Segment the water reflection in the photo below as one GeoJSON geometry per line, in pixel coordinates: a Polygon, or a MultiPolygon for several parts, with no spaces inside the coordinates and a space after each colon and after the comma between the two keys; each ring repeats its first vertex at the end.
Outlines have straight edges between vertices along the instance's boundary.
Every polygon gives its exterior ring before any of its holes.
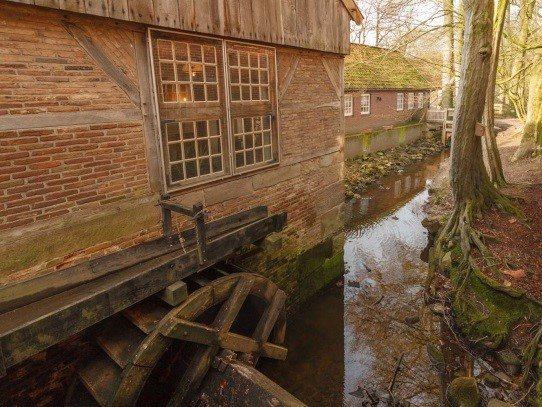
{"type": "Polygon", "coordinates": [[[380,187],[368,192],[350,204],[351,221],[347,225],[344,252],[345,267],[344,284],[339,281],[303,306],[303,310],[290,321],[287,334],[288,358],[286,362],[268,363],[263,366],[264,372],[309,405],[349,406],[374,405],[374,399],[391,387],[395,396],[419,406],[439,406],[440,388],[438,374],[431,366],[426,354],[426,344],[438,340],[438,320],[423,308],[423,285],[427,265],[420,260],[420,254],[427,244],[427,233],[421,224],[424,217],[423,207],[428,197],[428,178],[436,171],[440,158],[431,162],[418,165],[403,173],[386,179],[380,187]]]}

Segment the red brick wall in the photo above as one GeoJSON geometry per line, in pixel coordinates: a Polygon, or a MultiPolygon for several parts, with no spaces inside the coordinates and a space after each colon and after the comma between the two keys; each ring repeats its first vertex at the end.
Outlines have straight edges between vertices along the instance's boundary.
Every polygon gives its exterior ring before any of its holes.
{"type": "MultiPolygon", "coordinates": [[[[52,233],[51,225],[66,224],[81,228],[73,219],[99,215],[112,207],[120,210],[139,198],[154,200],[157,193],[150,188],[142,119],[98,125],[72,126],[64,125],[51,128],[0,132],[0,234],[8,244],[19,243],[13,236],[35,236],[41,230],[52,233]]],[[[298,241],[306,245],[319,241],[328,232],[321,219],[341,202],[343,123],[340,96],[342,58],[330,54],[277,48],[279,87],[280,165],[250,174],[233,177],[221,183],[215,183],[172,194],[177,199],[187,202],[202,201],[213,218],[258,205],[268,205],[272,212],[288,211],[289,230],[303,238],[298,241]],[[288,75],[294,57],[300,59],[293,75],[288,75]],[[333,199],[326,198],[330,184],[336,195],[333,199]]],[[[19,6],[10,6],[0,11],[0,34],[6,39],[0,69],[0,117],[17,116],[23,124],[27,115],[70,111],[138,108],[69,34],[62,25],[60,13],[19,6]]],[[[30,259],[14,277],[27,275],[26,268],[32,265],[32,272],[43,273],[45,265],[56,268],[67,266],[112,249],[120,249],[130,243],[155,236],[159,216],[154,216],[139,230],[132,230],[124,236],[97,236],[93,241],[59,255],[59,251],[51,250],[51,258],[30,259]]],[[[138,84],[132,30],[105,21],[81,18],[78,22],[114,62],[134,83],[138,84]]],[[[0,280],[15,270],[12,262],[4,271],[0,260],[0,280]]],[[[104,232],[111,219],[104,218],[104,232]]],[[[151,205],[143,210],[157,212],[151,205]]]]}
{"type": "MultiPolygon", "coordinates": [[[[410,121],[419,119],[427,108],[429,102],[428,99],[429,91],[424,91],[425,109],[418,109],[416,102],[413,110],[408,108],[408,89],[401,92],[405,94],[403,111],[397,111],[397,107],[396,100],[398,91],[378,91],[356,92],[348,93],[353,95],[353,116],[345,116],[345,122],[346,134],[355,134],[375,130],[387,126],[396,126],[410,121]],[[370,114],[361,114],[361,93],[369,93],[371,96],[371,110],[370,114]]],[[[415,96],[419,93],[415,91],[415,96]]]]}

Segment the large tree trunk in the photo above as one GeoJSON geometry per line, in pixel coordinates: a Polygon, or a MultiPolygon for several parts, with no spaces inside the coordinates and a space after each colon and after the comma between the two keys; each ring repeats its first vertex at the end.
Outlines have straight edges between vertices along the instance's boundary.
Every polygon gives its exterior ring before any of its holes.
{"type": "Polygon", "coordinates": [[[527,115],[522,140],[520,146],[514,155],[512,160],[516,160],[531,155],[542,153],[542,69],[538,63],[537,68],[532,71],[529,89],[529,97],[527,105],[527,115]]]}
{"type": "Polygon", "coordinates": [[[498,186],[502,186],[506,184],[500,156],[497,145],[496,139],[494,113],[495,91],[497,72],[497,68],[499,61],[502,35],[506,13],[508,8],[509,0],[498,0],[497,8],[495,13],[493,38],[489,77],[486,96],[484,114],[484,122],[485,128],[484,141],[491,181],[498,186]]]}
{"type": "Polygon", "coordinates": [[[459,84],[457,103],[455,109],[451,153],[451,184],[455,202],[455,208],[460,211],[464,210],[466,205],[473,205],[483,204],[492,186],[483,162],[481,138],[477,133],[477,124],[481,122],[489,76],[492,39],[493,15],[493,0],[465,0],[465,23],[464,42],[460,86],[459,84]]]}
{"type": "Polygon", "coordinates": [[[462,58],[463,47],[464,25],[464,4],[463,0],[459,0],[457,8],[456,16],[454,26],[455,35],[454,38],[455,43],[454,50],[455,76],[455,80],[454,99],[458,98],[457,97],[457,91],[460,81],[460,77],[462,58]]]}
{"type": "Polygon", "coordinates": [[[453,107],[454,101],[455,80],[454,67],[454,20],[453,16],[454,10],[453,0],[443,0],[442,7],[443,5],[445,36],[445,41],[443,55],[442,82],[442,108],[449,108],[453,107]]]}
{"type": "Polygon", "coordinates": [[[517,55],[515,55],[511,73],[512,82],[508,92],[508,95],[515,109],[517,116],[524,122],[526,114],[525,101],[525,76],[523,72],[525,65],[526,50],[528,41],[531,31],[531,25],[535,3],[535,0],[522,0],[520,4],[519,24],[520,28],[516,43],[515,44],[519,49],[517,55]]]}

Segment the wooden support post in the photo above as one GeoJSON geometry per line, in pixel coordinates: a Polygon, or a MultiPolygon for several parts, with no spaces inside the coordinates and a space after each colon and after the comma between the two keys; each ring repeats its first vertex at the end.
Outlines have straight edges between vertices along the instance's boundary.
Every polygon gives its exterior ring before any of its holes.
{"type": "Polygon", "coordinates": [[[197,203],[193,208],[194,218],[196,230],[198,255],[200,264],[202,264],[205,262],[206,254],[206,236],[204,216],[203,206],[201,203],[197,203]]]}
{"type": "Polygon", "coordinates": [[[188,296],[188,292],[186,283],[182,281],[179,281],[165,288],[160,294],[160,298],[168,304],[172,306],[177,306],[183,302],[188,296]]]}

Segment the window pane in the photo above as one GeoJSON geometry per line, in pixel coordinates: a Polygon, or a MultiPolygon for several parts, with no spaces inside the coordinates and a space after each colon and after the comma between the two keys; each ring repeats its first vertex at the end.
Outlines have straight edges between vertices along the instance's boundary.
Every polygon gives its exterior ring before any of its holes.
{"type": "Polygon", "coordinates": [[[198,138],[207,137],[207,122],[205,121],[199,121],[197,122],[196,123],[196,133],[198,138]]]}
{"type": "Polygon", "coordinates": [[[254,87],[251,87],[251,92],[252,90],[251,96],[252,100],[260,100],[260,88],[256,86],[257,87],[252,86],[254,87]]]}
{"type": "Polygon", "coordinates": [[[173,164],[175,165],[171,165],[171,181],[174,182],[184,179],[183,172],[183,168],[182,164],[173,164]]]}
{"type": "Polygon", "coordinates": [[[253,69],[251,70],[250,71],[250,82],[253,84],[259,84],[259,71],[254,69],[253,69]]]}
{"type": "Polygon", "coordinates": [[[216,61],[215,56],[215,48],[212,46],[204,46],[204,62],[209,63],[213,63],[213,65],[216,61]]]}
{"type": "Polygon", "coordinates": [[[184,149],[185,159],[188,158],[196,158],[195,143],[194,141],[190,141],[188,142],[184,142],[184,149]]]}
{"type": "Polygon", "coordinates": [[[255,136],[255,146],[258,147],[262,146],[263,138],[262,133],[257,133],[255,136]]]}
{"type": "Polygon", "coordinates": [[[206,175],[210,173],[211,171],[210,166],[210,162],[209,158],[204,158],[199,161],[199,167],[200,175],[206,175]]]}
{"type": "Polygon", "coordinates": [[[243,167],[245,164],[244,157],[244,153],[240,152],[242,153],[236,153],[236,167],[243,167]]]}
{"type": "Polygon", "coordinates": [[[215,82],[217,81],[216,68],[217,67],[213,66],[206,65],[205,68],[205,81],[208,82],[215,82]]]}
{"type": "Polygon", "coordinates": [[[263,162],[263,150],[260,148],[259,148],[255,150],[255,162],[257,163],[259,163],[263,162]]]}
{"type": "Polygon", "coordinates": [[[259,71],[260,75],[260,82],[263,84],[268,84],[268,72],[266,71],[261,70],[259,71]]]}
{"type": "Polygon", "coordinates": [[[181,64],[177,64],[177,75],[178,81],[187,82],[191,81],[190,80],[190,76],[189,65],[188,63],[179,63],[181,64]]]}
{"type": "Polygon", "coordinates": [[[179,124],[176,122],[172,123],[167,123],[165,126],[165,131],[167,136],[167,140],[170,141],[176,141],[180,140],[180,137],[179,124]]]}
{"type": "Polygon", "coordinates": [[[198,156],[200,157],[209,155],[209,150],[208,141],[206,140],[198,140],[198,156]]]}
{"type": "Polygon", "coordinates": [[[258,68],[258,54],[252,53],[250,55],[250,66],[253,67],[258,68]]]}
{"type": "Polygon", "coordinates": [[[230,68],[230,82],[233,84],[238,84],[239,82],[239,69],[237,68],[230,68]]]}
{"type": "Polygon", "coordinates": [[[268,86],[263,86],[259,89],[261,90],[260,94],[261,96],[261,100],[269,100],[268,86]]]}
{"type": "Polygon", "coordinates": [[[267,129],[271,129],[270,128],[271,117],[268,115],[263,117],[263,128],[267,130],[267,129]]]}
{"type": "Polygon", "coordinates": [[[214,172],[218,172],[222,171],[222,160],[220,156],[218,157],[213,157],[212,160],[212,171],[214,172]]]}
{"type": "Polygon", "coordinates": [[[246,52],[239,52],[239,60],[240,66],[244,67],[248,67],[249,66],[248,57],[248,53],[246,52]]]}
{"type": "Polygon", "coordinates": [[[201,64],[191,64],[191,78],[193,82],[204,82],[203,69],[203,65],[201,64]]]}
{"type": "Polygon", "coordinates": [[[174,66],[172,62],[170,63],[164,63],[164,62],[160,64],[160,73],[162,81],[175,81],[175,75],[174,66]]]}
{"type": "Polygon", "coordinates": [[[253,150],[249,150],[247,151],[246,152],[246,165],[250,165],[254,164],[254,154],[253,150]]]}
{"type": "Polygon", "coordinates": [[[265,131],[263,135],[263,141],[264,145],[270,145],[271,143],[271,135],[269,131],[265,131]]]}
{"type": "Polygon", "coordinates": [[[207,123],[209,123],[209,135],[211,136],[215,136],[220,134],[221,133],[220,128],[220,120],[211,120],[207,123]]]}
{"type": "Polygon", "coordinates": [[[234,101],[239,101],[240,99],[240,87],[238,86],[232,86],[231,89],[231,100],[234,101]]]}
{"type": "Polygon", "coordinates": [[[180,143],[176,143],[174,144],[170,144],[168,145],[170,157],[170,161],[178,161],[182,160],[182,150],[181,145],[180,143]]]}
{"type": "Polygon", "coordinates": [[[271,152],[271,147],[264,147],[264,160],[269,161],[267,160],[271,160],[272,157],[271,152]]]}
{"type": "Polygon", "coordinates": [[[159,59],[168,60],[172,60],[173,58],[172,46],[172,42],[167,40],[158,40],[157,42],[157,46],[159,59]]]}
{"type": "Polygon", "coordinates": [[[243,150],[244,148],[243,137],[235,137],[235,142],[234,146],[236,151],[243,150]]]}
{"type": "Polygon", "coordinates": [[[211,154],[220,154],[221,152],[221,141],[220,137],[216,137],[211,139],[211,154]]]}
{"type": "Polygon", "coordinates": [[[260,68],[267,68],[268,66],[268,59],[266,54],[260,54],[259,59],[260,64],[260,68]]]}
{"type": "Polygon", "coordinates": [[[190,89],[190,85],[186,84],[180,84],[178,87],[178,101],[181,102],[187,102],[192,100],[190,89]]]}
{"type": "Polygon", "coordinates": [[[201,62],[202,60],[202,50],[201,45],[197,44],[190,44],[189,51],[190,49],[190,60],[193,62],[201,62]]]}
{"type": "Polygon", "coordinates": [[[163,98],[164,102],[168,103],[169,102],[176,102],[177,100],[176,84],[163,84],[162,87],[163,94],[163,98]]]}
{"type": "Polygon", "coordinates": [[[196,84],[193,85],[194,97],[194,101],[205,101],[205,89],[204,85],[200,84],[196,85],[196,84]]]}
{"type": "Polygon", "coordinates": [[[175,59],[178,61],[188,61],[188,46],[186,43],[182,42],[175,41],[174,43],[175,55],[175,59]]]}
{"type": "Polygon", "coordinates": [[[228,62],[230,66],[238,66],[238,52],[236,51],[229,51],[228,54],[228,62]]]}
{"type": "Polygon", "coordinates": [[[192,178],[197,177],[198,173],[197,175],[196,161],[194,160],[192,161],[187,161],[186,164],[186,178],[192,178]]]}
{"type": "Polygon", "coordinates": [[[245,139],[244,137],[245,143],[245,148],[252,148],[253,146],[253,135],[251,134],[245,135],[245,139]]]}
{"type": "Polygon", "coordinates": [[[244,132],[252,132],[253,127],[252,126],[252,118],[248,117],[243,119],[244,125],[244,132]]]}
{"type": "Polygon", "coordinates": [[[183,122],[182,126],[183,132],[183,139],[185,140],[194,138],[194,123],[192,122],[183,122]]]}
{"type": "Polygon", "coordinates": [[[241,94],[242,100],[247,100],[245,101],[251,100],[251,98],[250,85],[245,85],[241,87],[241,94]]]}
{"type": "Polygon", "coordinates": [[[250,82],[250,73],[249,69],[241,69],[241,83],[245,84],[249,84],[250,82]]]}

